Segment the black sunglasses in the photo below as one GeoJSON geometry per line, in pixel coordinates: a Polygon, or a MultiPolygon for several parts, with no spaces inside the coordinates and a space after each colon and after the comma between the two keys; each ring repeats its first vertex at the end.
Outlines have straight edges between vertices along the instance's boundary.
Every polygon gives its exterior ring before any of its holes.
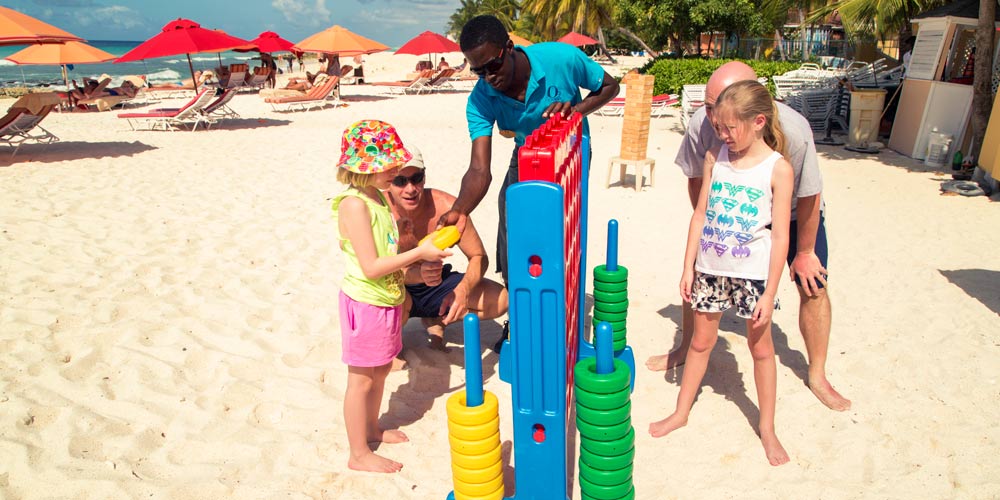
{"type": "Polygon", "coordinates": [[[500,54],[479,67],[473,67],[469,70],[478,76],[482,77],[488,74],[494,74],[502,68],[507,50],[507,44],[501,50],[500,54]]]}
{"type": "Polygon", "coordinates": [[[406,187],[407,184],[417,185],[423,182],[425,178],[425,172],[422,170],[408,177],[407,176],[399,175],[393,178],[392,183],[394,186],[401,187],[406,187]]]}

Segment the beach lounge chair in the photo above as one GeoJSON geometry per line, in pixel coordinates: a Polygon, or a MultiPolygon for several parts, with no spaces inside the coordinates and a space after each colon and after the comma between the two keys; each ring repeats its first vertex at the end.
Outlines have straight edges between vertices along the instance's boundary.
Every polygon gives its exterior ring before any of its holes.
{"type": "Polygon", "coordinates": [[[373,82],[372,85],[387,87],[391,93],[405,94],[408,93],[419,93],[424,88],[426,84],[434,75],[436,71],[432,70],[423,70],[419,73],[410,81],[388,82],[373,82]]]}
{"type": "Polygon", "coordinates": [[[602,116],[622,116],[624,113],[625,101],[625,97],[615,97],[603,106],[595,111],[598,114],[602,116]]]}
{"type": "Polygon", "coordinates": [[[706,84],[687,84],[682,87],[681,102],[681,113],[680,115],[682,127],[686,128],[688,121],[698,108],[704,106],[705,92],[706,84]]]}
{"type": "Polygon", "coordinates": [[[679,96],[675,94],[660,94],[652,97],[651,108],[651,117],[660,117],[665,116],[671,107],[679,104],[679,96]]]}
{"type": "MultiPolygon", "coordinates": [[[[289,96],[271,97],[265,98],[265,102],[269,103],[275,111],[281,111],[280,107],[284,107],[283,111],[289,111],[295,108],[306,110],[315,107],[321,108],[326,106],[329,98],[339,83],[339,77],[331,76],[326,79],[323,83],[310,89],[303,96],[289,96]]],[[[334,98],[334,103],[338,100],[334,98]]]]}
{"type": "Polygon", "coordinates": [[[453,68],[444,68],[430,79],[425,85],[425,91],[430,92],[441,90],[455,90],[455,87],[451,83],[452,76],[458,71],[453,68]]]}
{"type": "Polygon", "coordinates": [[[237,93],[236,89],[226,89],[207,105],[202,109],[202,114],[210,118],[207,127],[217,119],[230,118],[238,118],[241,116],[227,105],[237,93]]]}
{"type": "Polygon", "coordinates": [[[249,78],[238,88],[241,90],[261,90],[268,81],[269,74],[266,70],[249,76],[249,78]]]}
{"type": "Polygon", "coordinates": [[[214,119],[202,113],[204,109],[215,96],[215,88],[204,88],[197,93],[194,98],[180,108],[159,108],[136,113],[120,113],[117,117],[126,119],[133,130],[139,130],[138,125],[143,124],[148,124],[150,130],[162,126],[164,130],[172,130],[176,127],[191,124],[193,132],[200,123],[210,124],[214,119]]]}
{"type": "Polygon", "coordinates": [[[15,156],[21,145],[27,142],[46,144],[58,141],[58,137],[42,127],[40,123],[59,103],[59,98],[53,94],[52,102],[43,105],[33,112],[27,108],[20,105],[20,100],[14,103],[5,115],[0,118],[0,144],[4,144],[13,148],[11,157],[15,156]]]}

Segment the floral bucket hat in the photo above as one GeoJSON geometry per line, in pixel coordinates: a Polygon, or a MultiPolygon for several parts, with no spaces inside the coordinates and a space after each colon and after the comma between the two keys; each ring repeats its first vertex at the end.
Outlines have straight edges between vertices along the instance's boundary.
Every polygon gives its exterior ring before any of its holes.
{"type": "Polygon", "coordinates": [[[381,172],[404,165],[411,160],[413,155],[405,148],[394,127],[388,123],[378,120],[361,120],[349,126],[344,132],[342,140],[342,155],[339,161],[339,167],[356,173],[367,174],[372,174],[381,172]]]}

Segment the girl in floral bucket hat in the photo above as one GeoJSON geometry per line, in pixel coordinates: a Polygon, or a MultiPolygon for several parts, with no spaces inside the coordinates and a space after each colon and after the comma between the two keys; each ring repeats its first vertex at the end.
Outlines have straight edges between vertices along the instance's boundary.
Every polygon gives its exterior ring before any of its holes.
{"type": "Polygon", "coordinates": [[[401,254],[397,254],[398,231],[384,195],[399,168],[412,158],[390,124],[376,120],[364,120],[351,125],[344,132],[337,180],[350,186],[334,198],[332,206],[340,244],[346,263],[339,301],[343,361],[348,365],[348,381],[344,404],[344,413],[350,451],[348,467],[357,470],[380,472],[398,472],[403,464],[375,454],[368,446],[368,442],[398,443],[408,441],[407,436],[398,430],[382,430],[378,423],[378,410],[381,404],[384,382],[394,358],[401,350],[401,321],[404,292],[403,268],[421,260],[436,261],[452,255],[435,247],[431,241],[401,254]]]}

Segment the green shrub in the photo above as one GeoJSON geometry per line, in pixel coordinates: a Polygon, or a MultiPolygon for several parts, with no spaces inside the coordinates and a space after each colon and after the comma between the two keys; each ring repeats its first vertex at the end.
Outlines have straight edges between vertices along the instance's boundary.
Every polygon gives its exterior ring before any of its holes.
{"type": "MultiPolygon", "coordinates": [[[[712,73],[721,65],[737,59],[680,59],[665,57],[660,57],[651,61],[639,69],[639,73],[655,75],[654,94],[680,94],[684,84],[703,84],[707,82],[712,73]]],[[[758,60],[740,60],[753,68],[759,78],[768,78],[768,89],[774,94],[774,87],[770,77],[774,75],[779,75],[798,68],[801,64],[797,62],[763,61],[758,60]]]]}

